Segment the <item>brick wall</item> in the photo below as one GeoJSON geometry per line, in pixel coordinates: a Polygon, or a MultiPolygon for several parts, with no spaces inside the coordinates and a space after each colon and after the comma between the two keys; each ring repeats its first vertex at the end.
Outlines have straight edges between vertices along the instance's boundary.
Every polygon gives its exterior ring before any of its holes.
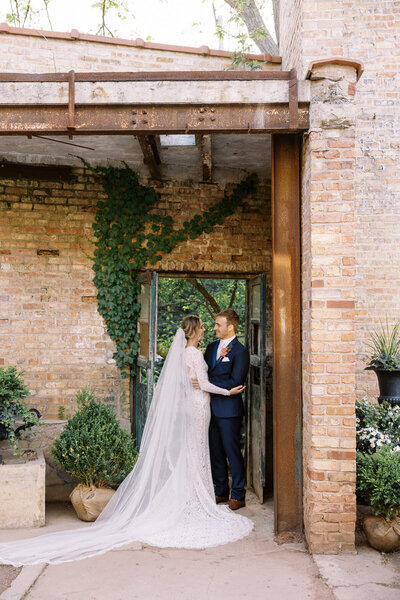
{"type": "Polygon", "coordinates": [[[299,77],[301,77],[302,65],[302,41],[301,37],[303,33],[302,26],[302,0],[286,0],[280,3],[280,33],[279,48],[282,59],[282,70],[289,70],[293,68],[297,69],[299,73],[299,77]]]}
{"type": "Polygon", "coordinates": [[[303,417],[304,509],[305,529],[310,549],[314,552],[328,552],[338,550],[351,550],[354,545],[355,505],[355,421],[354,412],[355,390],[355,284],[354,191],[355,129],[354,96],[348,94],[349,84],[354,84],[356,75],[354,68],[330,66],[314,70],[315,80],[312,85],[311,131],[303,146],[302,202],[303,260],[302,278],[303,294],[303,417]],[[329,93],[334,93],[343,99],[340,107],[326,105],[325,101],[329,93]]]}
{"type": "MultiPolygon", "coordinates": [[[[0,231],[0,365],[16,364],[25,371],[25,380],[33,395],[30,404],[39,408],[47,418],[56,418],[58,406],[72,407],[75,392],[85,386],[94,389],[98,395],[114,403],[121,419],[128,418],[128,400],[125,388],[112,358],[114,346],[106,333],[96,307],[96,292],[93,285],[90,255],[93,250],[89,240],[92,234],[91,226],[97,200],[102,194],[102,188],[81,169],[74,169],[73,181],[60,182],[0,179],[1,224],[0,231]]],[[[260,185],[256,198],[249,200],[247,209],[240,209],[221,226],[193,241],[183,243],[156,268],[168,272],[192,272],[217,274],[270,272],[270,215],[269,190],[260,185]]],[[[159,190],[163,196],[158,210],[173,215],[178,223],[205,209],[223,196],[224,188],[210,184],[175,184],[166,182],[159,190]]]]}
{"type": "Polygon", "coordinates": [[[364,371],[365,363],[363,359],[367,350],[365,344],[369,329],[387,318],[391,322],[400,319],[400,173],[399,165],[400,147],[400,2],[364,0],[360,5],[348,4],[345,32],[346,48],[349,55],[358,57],[364,64],[364,73],[357,84],[356,95],[356,124],[357,154],[355,163],[356,259],[356,288],[357,292],[356,309],[357,387],[357,397],[363,397],[366,393],[372,401],[379,395],[375,373],[364,371]]]}
{"type": "Polygon", "coordinates": [[[310,548],[318,553],[352,548],[354,537],[355,499],[355,436],[354,399],[368,393],[371,399],[376,399],[377,389],[375,373],[364,373],[365,340],[368,329],[388,315],[390,321],[399,319],[400,293],[400,257],[399,253],[400,179],[398,167],[400,106],[398,78],[400,23],[400,2],[364,0],[304,0],[286,4],[287,19],[281,19],[281,51],[284,68],[298,67],[300,77],[304,77],[312,61],[337,56],[349,57],[364,62],[365,73],[354,87],[355,79],[347,70],[317,69],[313,73],[310,134],[304,139],[302,176],[303,316],[304,474],[305,529],[310,548]]]}
{"type": "MultiPolygon", "coordinates": [[[[221,51],[219,57],[217,51],[212,55],[179,51],[179,46],[173,50],[138,47],[115,43],[107,43],[107,38],[92,36],[93,41],[87,41],[76,39],[69,39],[69,33],[64,38],[61,33],[56,37],[50,37],[44,38],[40,35],[12,35],[12,28],[9,34],[5,32],[0,32],[0,71],[29,73],[66,72],[72,69],[78,72],[105,71],[126,72],[186,70],[193,71],[223,70],[230,67],[232,63],[229,53],[221,51]]],[[[280,63],[270,63],[266,68],[280,70],[280,63]]]]}

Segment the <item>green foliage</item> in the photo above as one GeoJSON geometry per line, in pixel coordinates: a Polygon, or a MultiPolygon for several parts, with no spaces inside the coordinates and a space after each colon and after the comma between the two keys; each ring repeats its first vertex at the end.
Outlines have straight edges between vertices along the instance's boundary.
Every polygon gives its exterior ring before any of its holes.
{"type": "MultiPolygon", "coordinates": [[[[214,319],[216,312],[201,292],[196,289],[187,279],[175,278],[159,278],[158,292],[159,304],[157,345],[159,354],[166,356],[174,335],[183,317],[192,314],[196,314],[201,318],[206,330],[204,336],[204,346],[215,340],[214,327],[214,319]]],[[[200,279],[201,284],[210,294],[221,311],[231,306],[239,314],[240,322],[238,337],[244,342],[245,304],[245,296],[246,284],[244,280],[218,279],[200,279]],[[235,296],[231,305],[232,295],[235,296]]]]}
{"type": "Polygon", "coordinates": [[[117,349],[113,356],[123,375],[127,375],[126,370],[132,368],[136,363],[139,347],[139,334],[137,330],[137,322],[140,312],[138,275],[149,265],[154,265],[166,254],[170,253],[176,245],[188,239],[195,239],[204,232],[210,232],[215,225],[222,224],[225,218],[234,213],[235,209],[243,204],[244,198],[254,191],[257,179],[257,175],[251,175],[237,185],[231,194],[225,193],[224,198],[201,215],[197,214],[180,229],[175,227],[172,217],[159,215],[154,212],[160,200],[160,196],[153,188],[141,185],[137,174],[127,167],[120,169],[112,167],[101,167],[93,168],[84,161],[83,162],[102,182],[107,198],[98,203],[93,229],[95,237],[95,246],[93,270],[95,274],[94,283],[97,289],[98,309],[105,322],[107,331],[112,340],[116,343],[117,349]]]}
{"type": "Polygon", "coordinates": [[[137,455],[131,434],[122,429],[112,409],[101,401],[96,401],[93,393],[85,389],[78,393],[76,397],[78,409],[74,416],[70,418],[59,438],[54,441],[52,452],[54,457],[63,469],[88,486],[93,485],[100,487],[108,486],[115,487],[125,478],[132,469],[137,459],[137,455]]]}
{"type": "Polygon", "coordinates": [[[245,70],[254,71],[263,69],[263,64],[256,60],[250,59],[245,56],[245,52],[248,52],[248,50],[236,50],[232,54],[231,60],[233,65],[225,70],[237,70],[237,68],[241,67],[245,70]]]}
{"type": "Polygon", "coordinates": [[[65,406],[61,405],[57,407],[59,408],[58,409],[57,414],[59,420],[65,420],[66,418],[66,410],[65,406]]]}
{"type": "Polygon", "coordinates": [[[387,319],[385,324],[381,323],[379,327],[370,333],[370,340],[367,344],[371,351],[369,366],[373,369],[382,369],[391,370],[400,369],[400,322],[390,327],[387,319]]]}
{"type": "Polygon", "coordinates": [[[20,453],[20,447],[14,431],[16,418],[21,419],[27,429],[39,424],[39,420],[37,416],[26,407],[22,401],[31,394],[23,381],[23,371],[19,372],[15,366],[10,366],[6,368],[0,368],[0,422],[8,436],[8,441],[15,455],[20,453]]]}
{"type": "Polygon", "coordinates": [[[400,514],[400,452],[391,452],[389,448],[385,447],[375,453],[369,454],[357,452],[357,492],[371,507],[375,514],[384,516],[387,521],[400,514]]]}

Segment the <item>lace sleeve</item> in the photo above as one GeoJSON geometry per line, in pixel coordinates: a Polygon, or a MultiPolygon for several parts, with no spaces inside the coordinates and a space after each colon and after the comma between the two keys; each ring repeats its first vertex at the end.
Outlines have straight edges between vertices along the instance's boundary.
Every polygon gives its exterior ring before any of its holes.
{"type": "Polygon", "coordinates": [[[207,369],[207,365],[204,360],[202,353],[194,348],[192,349],[195,350],[190,352],[190,359],[191,365],[195,371],[196,377],[199,383],[201,390],[206,392],[228,396],[229,396],[229,390],[216,386],[209,382],[207,369]]]}

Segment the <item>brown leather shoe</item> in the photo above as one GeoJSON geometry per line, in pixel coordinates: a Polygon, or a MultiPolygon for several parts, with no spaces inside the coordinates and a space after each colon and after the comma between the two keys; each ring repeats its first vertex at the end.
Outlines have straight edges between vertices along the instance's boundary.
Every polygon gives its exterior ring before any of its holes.
{"type": "Polygon", "coordinates": [[[224,503],[228,502],[229,498],[227,497],[222,497],[216,496],[216,504],[223,503],[224,503]]]}
{"type": "Polygon", "coordinates": [[[228,503],[228,505],[231,510],[235,510],[245,507],[245,502],[244,500],[240,500],[234,499],[231,498],[228,503]]]}

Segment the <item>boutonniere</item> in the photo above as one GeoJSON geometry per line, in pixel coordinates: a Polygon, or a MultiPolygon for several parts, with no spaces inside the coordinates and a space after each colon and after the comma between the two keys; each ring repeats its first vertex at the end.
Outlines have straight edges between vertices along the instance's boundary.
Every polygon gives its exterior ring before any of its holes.
{"type": "Polygon", "coordinates": [[[231,348],[229,345],[221,349],[221,354],[220,352],[219,360],[226,357],[231,350],[231,348]]]}

